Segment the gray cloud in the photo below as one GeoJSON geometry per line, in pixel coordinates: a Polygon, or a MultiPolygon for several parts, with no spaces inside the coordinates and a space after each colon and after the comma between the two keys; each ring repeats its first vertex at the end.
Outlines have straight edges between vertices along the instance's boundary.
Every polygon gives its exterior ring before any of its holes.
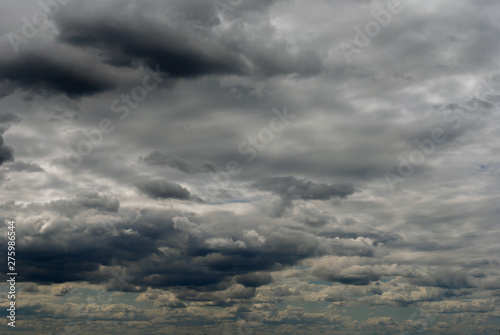
{"type": "Polygon", "coordinates": [[[117,212],[119,208],[119,203],[118,199],[104,195],[100,195],[97,191],[84,191],[79,194],[74,201],[77,204],[88,208],[92,208],[101,209],[112,212],[117,212]]]}
{"type": "MultiPolygon", "coordinates": [[[[0,220],[16,220],[18,278],[23,298],[18,300],[24,326],[39,334],[64,332],[69,321],[77,323],[82,333],[156,333],[168,328],[175,333],[232,333],[301,334],[430,333],[435,334],[494,333],[499,292],[498,247],[499,132],[498,1],[436,0],[424,8],[413,2],[401,2],[404,8],[384,26],[390,1],[293,0],[219,1],[228,5],[217,13],[213,0],[72,1],[60,7],[47,26],[13,52],[8,33],[23,34],[23,26],[40,8],[37,0],[13,3],[0,2],[0,50],[5,51],[0,58],[0,220]],[[161,85],[141,96],[148,69],[170,72],[161,85]],[[339,48],[341,42],[363,44],[360,28],[370,39],[347,61],[339,48]],[[273,118],[284,108],[296,117],[283,127],[273,118]],[[73,149],[83,161],[72,169],[65,164],[65,156],[73,149]],[[384,175],[388,171],[401,177],[393,191],[384,175]],[[98,137],[103,120],[115,127],[98,137]],[[434,132],[443,132],[444,143],[433,141],[434,132]],[[379,34],[365,32],[379,23],[379,34]],[[207,190],[216,183],[216,193],[207,190]]],[[[0,244],[7,245],[7,226],[0,224],[0,244]]]]}
{"type": "Polygon", "coordinates": [[[134,21],[133,27],[122,25],[120,21],[113,22],[104,17],[95,18],[81,17],[62,17],[58,18],[58,26],[61,31],[59,39],[64,42],[79,46],[96,47],[102,50],[106,55],[108,63],[119,66],[133,66],[135,60],[140,60],[155,68],[158,63],[163,72],[167,72],[173,77],[194,77],[213,74],[243,74],[247,69],[241,56],[217,43],[192,36],[189,40],[178,31],[171,28],[165,24],[154,24],[150,21],[127,18],[134,21]]]}
{"type": "Polygon", "coordinates": [[[275,177],[263,179],[253,184],[253,186],[259,189],[272,192],[280,196],[282,200],[282,202],[277,209],[279,215],[281,215],[286,208],[292,207],[293,200],[328,200],[331,198],[345,198],[355,193],[357,191],[351,183],[337,183],[329,185],[316,183],[306,180],[291,176],[287,177],[275,177]]]}
{"type": "Polygon", "coordinates": [[[15,114],[11,113],[1,113],[0,116],[0,134],[2,134],[9,129],[12,124],[20,123],[21,119],[15,114]]]}
{"type": "Polygon", "coordinates": [[[65,62],[61,62],[53,57],[29,52],[31,53],[24,53],[13,59],[4,59],[0,60],[0,74],[4,79],[4,85],[14,91],[18,88],[36,93],[62,93],[73,98],[99,93],[113,88],[116,85],[104,78],[90,67],[69,60],[65,62]]]}
{"type": "Polygon", "coordinates": [[[4,162],[13,161],[14,161],[14,149],[10,146],[6,145],[2,136],[0,134],[0,164],[1,166],[4,162]]]}
{"type": "Polygon", "coordinates": [[[250,274],[241,275],[236,277],[236,281],[241,284],[247,287],[257,287],[268,284],[272,282],[272,277],[267,273],[248,273],[250,274]]]}
{"type": "Polygon", "coordinates": [[[141,181],[136,183],[137,188],[142,192],[150,197],[154,199],[167,199],[169,198],[185,200],[192,198],[190,192],[185,188],[177,184],[168,182],[169,181],[158,179],[148,180],[141,181]]]}
{"type": "Polygon", "coordinates": [[[10,171],[21,172],[44,172],[45,170],[38,164],[30,162],[16,161],[8,166],[8,167],[10,171]]]}
{"type": "Polygon", "coordinates": [[[180,170],[186,173],[193,172],[193,166],[189,163],[180,157],[172,155],[166,154],[156,151],[152,152],[142,159],[145,163],[154,166],[169,166],[180,170]]]}

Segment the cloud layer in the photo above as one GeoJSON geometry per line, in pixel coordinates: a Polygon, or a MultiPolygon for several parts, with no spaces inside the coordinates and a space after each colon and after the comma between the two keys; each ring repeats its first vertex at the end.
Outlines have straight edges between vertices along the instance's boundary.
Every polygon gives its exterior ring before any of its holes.
{"type": "MultiPolygon", "coordinates": [[[[80,332],[106,334],[183,334],[273,334],[464,334],[497,332],[499,315],[498,206],[500,68],[498,64],[498,3],[439,0],[423,6],[415,1],[404,1],[396,12],[393,1],[225,1],[175,0],[119,1],[59,1],[42,26],[37,0],[1,6],[0,109],[0,217],[16,221],[20,330],[24,334],[60,333],[73,324],[80,332]]],[[[7,226],[1,226],[0,244],[7,245],[7,226]]],[[[2,296],[0,306],[7,308],[8,300],[2,296]]]]}

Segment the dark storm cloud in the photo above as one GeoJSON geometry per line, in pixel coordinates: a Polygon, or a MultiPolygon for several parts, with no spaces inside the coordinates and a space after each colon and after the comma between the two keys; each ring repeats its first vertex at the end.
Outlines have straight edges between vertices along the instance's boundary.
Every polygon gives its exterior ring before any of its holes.
{"type": "Polygon", "coordinates": [[[241,56],[217,43],[209,41],[193,36],[189,37],[165,25],[155,25],[145,21],[141,22],[133,18],[127,19],[127,25],[109,18],[61,17],[58,21],[58,26],[61,32],[59,39],[64,42],[78,46],[98,48],[105,52],[107,62],[117,66],[134,66],[135,61],[142,61],[155,68],[158,64],[162,71],[168,72],[171,77],[195,77],[213,74],[242,74],[247,71],[246,66],[241,56]]]}
{"type": "MultiPolygon", "coordinates": [[[[34,232],[29,233],[36,239],[36,243],[28,243],[23,247],[24,251],[22,256],[25,266],[25,275],[30,281],[44,283],[86,280],[94,282],[106,283],[115,279],[110,268],[99,271],[101,265],[111,266],[116,260],[120,264],[146,258],[152,254],[157,253],[161,254],[157,249],[160,243],[167,243],[174,248],[181,248],[172,235],[173,231],[171,218],[173,214],[166,211],[159,213],[151,211],[132,213],[136,218],[124,218],[124,222],[113,225],[109,216],[96,216],[99,224],[89,224],[85,221],[91,217],[87,214],[75,217],[70,221],[55,219],[50,222],[47,227],[41,229],[41,234],[34,232]]],[[[54,210],[60,209],[51,202],[50,207],[54,210]]],[[[135,280],[140,281],[140,277],[135,280]]]]}
{"type": "MultiPolygon", "coordinates": [[[[45,204],[16,205],[12,202],[0,205],[1,213],[46,213],[27,224],[20,232],[26,238],[18,242],[23,249],[20,259],[23,272],[23,280],[42,283],[86,280],[93,283],[107,283],[110,290],[120,289],[114,282],[113,268],[119,266],[131,277],[127,290],[142,290],[148,286],[162,288],[181,286],[196,288],[203,291],[221,285],[226,287],[232,282],[252,288],[268,284],[273,281],[267,271],[294,264],[313,255],[318,244],[313,234],[277,227],[266,233],[249,228],[268,223],[269,219],[249,217],[245,220],[227,213],[215,213],[205,216],[181,217],[179,211],[142,209],[138,210],[103,211],[98,212],[87,210],[71,213],[78,204],[89,209],[100,209],[104,207],[113,210],[112,201],[104,195],[85,193],[72,200],[61,200],[45,204]],[[65,215],[55,217],[46,211],[65,215]]],[[[324,242],[332,247],[331,253],[342,255],[369,255],[374,247],[362,239],[331,239],[324,242]]]]}
{"type": "MultiPolygon", "coordinates": [[[[231,6],[230,10],[216,10],[213,3],[202,1],[189,1],[183,2],[173,1],[164,7],[147,4],[138,5],[145,11],[152,10],[165,13],[164,23],[141,14],[121,13],[112,17],[98,13],[94,15],[80,15],[85,10],[69,10],[55,18],[60,31],[58,41],[71,45],[101,51],[104,62],[119,67],[135,67],[140,64],[146,64],[152,67],[158,66],[172,78],[193,78],[211,75],[251,75],[270,76],[296,74],[311,76],[323,72],[323,62],[317,51],[309,48],[301,48],[297,51],[292,51],[293,45],[282,39],[276,39],[273,44],[263,43],[262,36],[242,28],[244,22],[249,25],[255,24],[256,17],[263,14],[275,1],[259,1],[231,6]],[[219,27],[221,15],[230,27],[219,27]],[[215,30],[227,29],[231,34],[223,33],[223,39],[215,30]]],[[[274,36],[274,29],[268,25],[264,34],[274,36]]],[[[119,6],[111,7],[103,11],[119,11],[119,6]]]]}
{"type": "Polygon", "coordinates": [[[236,281],[241,284],[242,284],[247,287],[257,287],[268,284],[272,282],[272,278],[270,274],[266,273],[247,273],[249,274],[241,275],[236,277],[236,281]]]}
{"type": "MultiPolygon", "coordinates": [[[[36,93],[61,93],[73,98],[91,95],[109,90],[115,86],[113,82],[105,78],[91,67],[94,65],[80,63],[65,59],[56,58],[31,52],[20,54],[13,59],[4,59],[0,60],[0,76],[2,79],[2,83],[11,93],[16,90],[19,89],[36,93]]],[[[74,55],[69,55],[69,58],[74,57],[74,55]]]]}
{"type": "Polygon", "coordinates": [[[191,198],[191,195],[189,191],[178,184],[168,182],[168,181],[160,179],[154,179],[152,180],[146,180],[140,181],[136,183],[136,187],[142,192],[148,196],[154,199],[166,199],[170,198],[177,199],[186,200],[191,198]]]}
{"type": "Polygon", "coordinates": [[[11,147],[5,144],[3,137],[0,134],[0,164],[1,166],[4,162],[13,161],[14,161],[14,149],[11,147]]]}

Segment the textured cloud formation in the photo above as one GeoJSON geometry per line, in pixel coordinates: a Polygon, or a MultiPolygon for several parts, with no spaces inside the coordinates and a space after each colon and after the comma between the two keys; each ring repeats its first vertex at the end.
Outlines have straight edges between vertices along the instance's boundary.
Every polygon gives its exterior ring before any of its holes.
{"type": "MultiPolygon", "coordinates": [[[[498,331],[500,286],[499,207],[500,89],[498,3],[494,1],[437,0],[430,3],[382,1],[300,0],[167,0],[47,1],[0,2],[0,220],[16,220],[16,249],[18,332],[29,335],[74,332],[98,334],[318,334],[490,334],[498,331]],[[76,167],[65,164],[68,154],[81,158],[76,167]]],[[[0,225],[0,246],[8,245],[7,225],[0,225]]],[[[0,309],[10,306],[7,297],[0,297],[0,309]]],[[[5,272],[2,290],[8,291],[5,272]]]]}
{"type": "Polygon", "coordinates": [[[64,62],[54,57],[31,53],[25,54],[24,53],[13,59],[4,59],[0,60],[0,75],[3,79],[6,86],[11,88],[12,90],[19,89],[34,91],[34,93],[62,93],[74,98],[87,95],[90,95],[111,89],[114,85],[103,78],[96,71],[92,71],[92,68],[79,63],[64,62]]]}
{"type": "Polygon", "coordinates": [[[132,66],[135,60],[143,60],[151,66],[158,64],[173,77],[189,77],[213,74],[235,74],[242,73],[245,69],[245,65],[241,56],[215,42],[195,38],[193,35],[190,41],[178,31],[172,29],[166,24],[152,24],[144,18],[133,19],[131,26],[123,26],[104,17],[93,18],[71,17],[63,17],[58,22],[58,26],[63,33],[59,35],[59,39],[63,42],[81,46],[99,47],[105,54],[113,65],[132,66]]]}
{"type": "Polygon", "coordinates": [[[254,183],[254,187],[263,190],[272,192],[280,196],[282,200],[281,208],[277,209],[277,214],[281,215],[286,208],[292,207],[293,200],[327,200],[333,197],[336,198],[345,198],[357,191],[351,183],[336,183],[331,185],[314,183],[314,182],[289,176],[290,177],[283,177],[267,178],[254,183]]]}

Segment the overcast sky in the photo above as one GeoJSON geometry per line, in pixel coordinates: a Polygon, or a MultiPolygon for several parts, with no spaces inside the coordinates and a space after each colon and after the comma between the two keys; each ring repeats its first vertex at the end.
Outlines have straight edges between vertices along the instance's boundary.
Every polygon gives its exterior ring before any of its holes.
{"type": "MultiPolygon", "coordinates": [[[[186,334],[495,334],[500,326],[499,128],[500,104],[500,2],[493,0],[374,1],[368,0],[115,0],[89,1],[67,0],[17,1],[1,0],[0,9],[0,218],[16,221],[18,289],[16,333],[23,334],[186,334]]],[[[7,248],[7,225],[0,227],[0,243],[7,248]]],[[[1,309],[9,305],[6,294],[1,294],[1,309]]],[[[1,333],[9,330],[4,316],[1,333]]]]}

